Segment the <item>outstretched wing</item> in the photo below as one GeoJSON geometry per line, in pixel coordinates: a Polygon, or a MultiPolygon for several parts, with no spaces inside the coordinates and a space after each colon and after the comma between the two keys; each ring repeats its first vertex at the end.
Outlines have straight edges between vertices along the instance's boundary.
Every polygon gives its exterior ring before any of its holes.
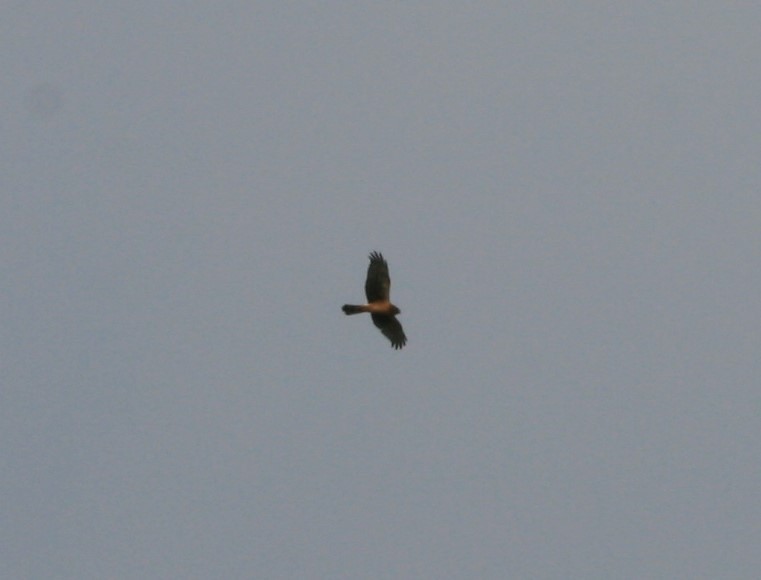
{"type": "Polygon", "coordinates": [[[390,292],[390,280],[387,262],[379,252],[372,252],[369,257],[370,261],[365,286],[366,295],[368,302],[388,301],[390,292]]]}
{"type": "Polygon", "coordinates": [[[394,349],[401,349],[405,344],[407,340],[401,324],[395,316],[372,314],[372,320],[375,326],[380,329],[383,335],[389,339],[394,349]]]}

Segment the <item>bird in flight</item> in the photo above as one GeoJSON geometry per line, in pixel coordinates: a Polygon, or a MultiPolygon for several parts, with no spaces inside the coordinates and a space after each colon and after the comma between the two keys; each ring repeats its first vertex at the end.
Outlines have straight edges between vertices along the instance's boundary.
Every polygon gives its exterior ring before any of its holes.
{"type": "Polygon", "coordinates": [[[399,308],[392,304],[389,299],[390,291],[390,280],[387,262],[379,252],[372,252],[369,256],[370,261],[365,284],[365,291],[368,303],[364,305],[353,305],[345,304],[342,308],[343,312],[348,315],[369,312],[374,324],[390,342],[394,349],[401,349],[407,341],[402,326],[395,316],[401,312],[399,308]]]}

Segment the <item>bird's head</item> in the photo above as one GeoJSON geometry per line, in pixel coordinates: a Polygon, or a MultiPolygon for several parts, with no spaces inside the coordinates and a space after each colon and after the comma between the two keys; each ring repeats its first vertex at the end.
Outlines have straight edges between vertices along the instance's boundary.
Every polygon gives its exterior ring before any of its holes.
{"type": "Polygon", "coordinates": [[[397,307],[395,305],[391,305],[390,309],[393,315],[397,315],[401,313],[401,310],[397,307]]]}

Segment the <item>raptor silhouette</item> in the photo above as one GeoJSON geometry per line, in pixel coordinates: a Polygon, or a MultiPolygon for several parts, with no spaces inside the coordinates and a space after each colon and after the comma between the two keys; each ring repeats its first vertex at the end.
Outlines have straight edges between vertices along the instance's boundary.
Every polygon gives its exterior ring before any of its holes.
{"type": "Polygon", "coordinates": [[[364,305],[355,305],[345,304],[342,308],[343,312],[348,315],[366,312],[370,313],[374,324],[390,342],[394,349],[401,349],[406,343],[407,339],[401,324],[396,317],[401,312],[399,308],[390,302],[390,279],[388,265],[380,252],[372,252],[369,256],[370,261],[365,284],[365,291],[368,303],[364,305]]]}

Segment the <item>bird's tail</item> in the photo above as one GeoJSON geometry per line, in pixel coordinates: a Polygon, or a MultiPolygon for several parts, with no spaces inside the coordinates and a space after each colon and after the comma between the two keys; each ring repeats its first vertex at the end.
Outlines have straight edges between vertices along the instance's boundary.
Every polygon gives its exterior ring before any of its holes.
{"type": "Polygon", "coordinates": [[[346,304],[341,308],[345,314],[350,315],[365,312],[367,311],[367,306],[353,305],[346,304]]]}

